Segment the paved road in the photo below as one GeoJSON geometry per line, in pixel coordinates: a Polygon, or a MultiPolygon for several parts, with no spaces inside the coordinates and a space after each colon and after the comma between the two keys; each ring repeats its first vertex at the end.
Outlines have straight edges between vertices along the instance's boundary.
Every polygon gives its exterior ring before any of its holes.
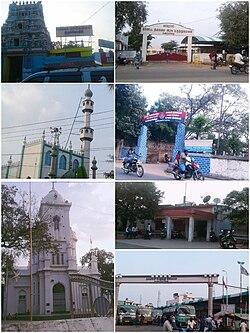
{"type": "MultiPolygon", "coordinates": [[[[171,240],[156,238],[151,238],[150,240],[146,240],[142,238],[138,238],[136,239],[121,239],[117,240],[115,245],[116,249],[221,249],[219,242],[196,241],[190,242],[184,239],[171,239],[171,240]]],[[[243,246],[242,244],[237,244],[237,249],[247,249],[247,246],[243,246]]]]}
{"type": "Polygon", "coordinates": [[[198,241],[188,242],[188,241],[181,239],[171,239],[171,240],[156,238],[151,238],[150,240],[146,240],[142,238],[141,239],[137,238],[138,239],[128,239],[116,240],[116,249],[172,249],[220,249],[220,246],[218,242],[210,242],[202,241],[204,242],[198,241]]]}
{"type": "Polygon", "coordinates": [[[126,332],[148,332],[161,331],[163,330],[162,326],[152,325],[141,325],[143,326],[137,325],[125,325],[127,326],[116,325],[115,329],[116,333],[117,331],[126,332]]]}
{"type": "Polygon", "coordinates": [[[232,75],[228,66],[219,67],[215,70],[211,70],[209,65],[197,65],[179,62],[151,62],[145,64],[138,70],[131,65],[122,66],[118,66],[116,70],[116,82],[153,82],[174,82],[187,83],[196,82],[203,83],[208,82],[219,83],[223,82],[232,83],[240,83],[249,82],[249,76],[243,72],[236,75],[232,75]]]}
{"type": "MultiPolygon", "coordinates": [[[[122,167],[122,162],[120,161],[116,161],[115,176],[117,180],[143,180],[141,181],[148,180],[169,180],[176,181],[171,173],[167,172],[166,173],[167,167],[168,166],[164,163],[152,164],[143,164],[144,171],[144,175],[140,178],[134,173],[125,174],[123,170],[121,169],[122,167]]],[[[205,181],[210,180],[229,180],[222,177],[212,177],[208,176],[210,177],[205,177],[205,181]]],[[[194,180],[190,180],[188,181],[192,181],[194,180]]]]}

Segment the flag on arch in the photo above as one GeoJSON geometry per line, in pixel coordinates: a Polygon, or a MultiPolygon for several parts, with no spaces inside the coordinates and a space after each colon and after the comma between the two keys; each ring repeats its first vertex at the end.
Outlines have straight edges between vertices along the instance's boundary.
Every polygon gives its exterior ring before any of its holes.
{"type": "Polygon", "coordinates": [[[249,276],[249,274],[247,270],[241,265],[240,273],[244,275],[249,276]]]}

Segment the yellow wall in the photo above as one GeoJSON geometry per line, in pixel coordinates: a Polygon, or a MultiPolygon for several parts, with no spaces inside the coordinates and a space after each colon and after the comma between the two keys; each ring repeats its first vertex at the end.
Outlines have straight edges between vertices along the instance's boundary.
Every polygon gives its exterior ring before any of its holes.
{"type": "Polygon", "coordinates": [[[58,49],[50,50],[49,53],[50,56],[60,55],[64,55],[66,53],[80,52],[81,56],[81,57],[85,57],[93,55],[92,54],[92,48],[90,47],[76,47],[74,48],[70,48],[58,49]]]}

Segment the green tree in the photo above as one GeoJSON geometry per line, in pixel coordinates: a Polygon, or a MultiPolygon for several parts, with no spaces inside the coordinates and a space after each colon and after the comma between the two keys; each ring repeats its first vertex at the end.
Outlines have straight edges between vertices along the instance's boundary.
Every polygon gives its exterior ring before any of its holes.
{"type": "MultiPolygon", "coordinates": [[[[2,203],[1,216],[2,220],[1,229],[1,237],[2,257],[6,258],[6,263],[14,263],[15,259],[21,255],[25,256],[29,255],[30,249],[30,228],[29,205],[29,200],[27,200],[27,196],[24,192],[20,192],[16,186],[10,186],[2,184],[1,203],[2,203]]],[[[58,250],[58,246],[51,236],[48,229],[48,216],[42,216],[38,214],[38,210],[35,203],[35,199],[33,197],[32,208],[32,245],[34,252],[45,251],[52,251],[56,252],[58,250]]]]}
{"type": "MultiPolygon", "coordinates": [[[[160,123],[152,124],[148,126],[149,132],[148,137],[149,135],[149,139],[158,142],[174,143],[176,134],[177,124],[172,122],[168,122],[166,123],[160,123]]],[[[166,93],[163,93],[154,104],[150,109],[149,112],[151,114],[157,112],[162,112],[171,110],[171,111],[176,109],[173,106],[173,97],[166,93]]]]}
{"type": "Polygon", "coordinates": [[[219,13],[218,17],[220,21],[220,25],[224,40],[227,46],[231,48],[237,48],[248,47],[249,43],[249,1],[231,1],[225,3],[218,9],[219,13]]]}
{"type": "Polygon", "coordinates": [[[76,174],[76,178],[88,178],[88,176],[86,170],[84,166],[80,166],[77,170],[76,174]]]}
{"type": "Polygon", "coordinates": [[[127,145],[136,145],[137,141],[137,138],[140,133],[141,124],[142,116],[146,114],[146,99],[143,95],[141,89],[138,85],[132,85],[120,84],[115,86],[116,98],[116,139],[119,140],[124,139],[127,145]]]}
{"type": "Polygon", "coordinates": [[[114,263],[113,261],[114,257],[113,253],[109,252],[107,252],[103,249],[101,250],[97,248],[94,248],[81,257],[80,261],[83,267],[84,266],[88,265],[91,263],[91,259],[94,254],[97,258],[98,269],[101,275],[101,279],[107,281],[113,281],[114,267],[114,263]]]}
{"type": "Polygon", "coordinates": [[[147,16],[146,2],[144,1],[116,1],[115,4],[115,28],[116,34],[122,32],[123,28],[128,27],[129,31],[133,30],[136,31],[136,29],[141,28],[142,24],[146,22],[147,16]]]}
{"type": "Polygon", "coordinates": [[[202,115],[197,115],[199,116],[195,117],[187,130],[190,134],[190,135],[195,134],[195,139],[197,139],[197,140],[201,138],[202,134],[208,134],[211,130],[211,124],[210,126],[209,121],[206,117],[202,115]]]}
{"type": "Polygon", "coordinates": [[[125,182],[116,183],[116,201],[115,205],[116,217],[116,230],[120,230],[124,231],[128,223],[133,225],[137,219],[153,219],[158,209],[158,206],[164,193],[157,189],[156,185],[152,182],[148,183],[139,182],[135,183],[125,182]]]}
{"type": "Polygon", "coordinates": [[[227,207],[230,211],[229,215],[228,216],[229,218],[232,222],[233,223],[237,225],[244,225],[248,226],[249,220],[249,189],[250,188],[246,187],[241,191],[233,191],[229,193],[226,197],[223,202],[227,207]]]}
{"type": "Polygon", "coordinates": [[[178,45],[178,43],[176,41],[172,40],[170,42],[166,42],[161,44],[161,48],[165,49],[163,50],[166,51],[171,51],[175,49],[178,45]]]}

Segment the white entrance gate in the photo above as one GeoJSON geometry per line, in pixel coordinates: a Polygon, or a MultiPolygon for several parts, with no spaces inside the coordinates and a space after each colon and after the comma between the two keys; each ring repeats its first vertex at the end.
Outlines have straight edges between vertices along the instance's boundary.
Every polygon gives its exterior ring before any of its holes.
{"type": "Polygon", "coordinates": [[[167,23],[158,23],[151,25],[147,25],[141,28],[141,34],[143,35],[142,52],[142,61],[146,63],[147,43],[147,36],[151,34],[152,35],[178,36],[188,36],[187,62],[191,62],[192,61],[191,57],[192,57],[191,53],[192,49],[192,42],[193,30],[191,29],[178,24],[165,22],[167,23]]]}

